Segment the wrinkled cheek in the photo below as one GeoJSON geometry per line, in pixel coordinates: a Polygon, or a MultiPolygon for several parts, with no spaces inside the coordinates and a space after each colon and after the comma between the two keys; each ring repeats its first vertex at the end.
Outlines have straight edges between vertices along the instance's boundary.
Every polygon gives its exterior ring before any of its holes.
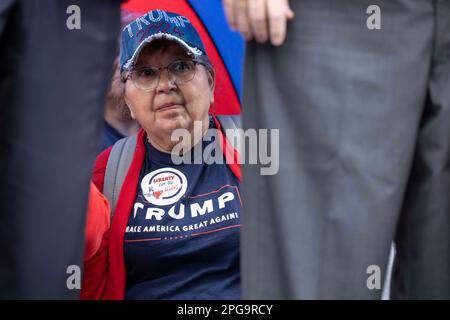
{"type": "Polygon", "coordinates": [[[210,99],[209,95],[205,94],[200,94],[202,95],[197,95],[195,101],[191,104],[193,105],[191,114],[193,119],[199,121],[203,120],[208,114],[210,105],[210,99]]]}
{"type": "Polygon", "coordinates": [[[185,109],[185,117],[192,121],[194,121],[199,120],[200,114],[198,108],[198,104],[196,109],[196,104],[190,104],[192,105],[188,105],[185,109]]]}
{"type": "Polygon", "coordinates": [[[125,88],[125,101],[129,108],[132,114],[134,114],[134,118],[139,121],[145,121],[154,117],[152,110],[152,106],[151,102],[152,97],[138,92],[131,88],[125,88]]]}

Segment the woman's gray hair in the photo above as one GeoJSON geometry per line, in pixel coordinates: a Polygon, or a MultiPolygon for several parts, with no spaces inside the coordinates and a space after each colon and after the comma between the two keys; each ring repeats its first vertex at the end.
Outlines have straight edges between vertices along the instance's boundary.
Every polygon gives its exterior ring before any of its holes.
{"type": "Polygon", "coordinates": [[[214,72],[214,68],[212,63],[208,56],[207,55],[203,55],[198,58],[194,59],[202,63],[206,68],[209,72],[214,72]]]}

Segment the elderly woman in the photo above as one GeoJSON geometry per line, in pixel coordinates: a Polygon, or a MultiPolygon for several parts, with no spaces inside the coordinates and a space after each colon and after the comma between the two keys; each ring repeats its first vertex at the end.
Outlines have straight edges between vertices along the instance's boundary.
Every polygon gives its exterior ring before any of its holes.
{"type": "MultiPolygon", "coordinates": [[[[184,147],[183,151],[192,153],[197,146],[204,150],[216,143],[224,159],[228,151],[237,155],[223,135],[210,141],[201,138],[211,129],[222,129],[216,117],[209,116],[209,109],[214,100],[215,73],[198,33],[186,17],[156,9],[149,12],[126,26],[122,33],[120,66],[124,90],[124,99],[132,114],[142,128],[136,138],[134,153],[117,201],[113,206],[113,217],[109,228],[107,202],[90,198],[92,203],[100,203],[104,209],[88,209],[87,248],[82,293],[82,298],[131,299],[240,299],[239,240],[241,202],[239,190],[240,169],[236,164],[216,163],[208,164],[201,158],[194,163],[174,164],[173,149],[178,142],[171,139],[174,129],[184,129],[189,133],[191,149],[184,147]]],[[[98,157],[94,170],[93,182],[100,191],[105,190],[110,182],[105,176],[111,152],[110,147],[98,157]]],[[[91,197],[103,197],[99,192],[91,190],[91,197]]]]}

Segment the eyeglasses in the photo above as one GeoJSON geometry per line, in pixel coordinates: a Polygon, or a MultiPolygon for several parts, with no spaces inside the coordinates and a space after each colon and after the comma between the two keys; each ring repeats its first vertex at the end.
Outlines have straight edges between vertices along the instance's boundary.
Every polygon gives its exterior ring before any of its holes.
{"type": "Polygon", "coordinates": [[[195,60],[177,60],[164,67],[147,67],[137,68],[133,70],[127,75],[123,81],[130,79],[137,88],[144,91],[150,91],[155,89],[159,83],[162,70],[168,69],[167,70],[170,81],[171,81],[178,85],[191,81],[194,77],[196,72],[196,64],[200,64],[204,65],[203,63],[195,60]]]}

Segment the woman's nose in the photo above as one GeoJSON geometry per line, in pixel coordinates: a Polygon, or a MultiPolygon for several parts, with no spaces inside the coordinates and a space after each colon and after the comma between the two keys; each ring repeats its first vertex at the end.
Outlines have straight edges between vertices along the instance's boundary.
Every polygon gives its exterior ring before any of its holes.
{"type": "Polygon", "coordinates": [[[175,79],[171,76],[167,69],[165,69],[160,71],[158,87],[157,85],[157,91],[160,92],[170,92],[170,91],[175,89],[176,87],[175,79]]]}

